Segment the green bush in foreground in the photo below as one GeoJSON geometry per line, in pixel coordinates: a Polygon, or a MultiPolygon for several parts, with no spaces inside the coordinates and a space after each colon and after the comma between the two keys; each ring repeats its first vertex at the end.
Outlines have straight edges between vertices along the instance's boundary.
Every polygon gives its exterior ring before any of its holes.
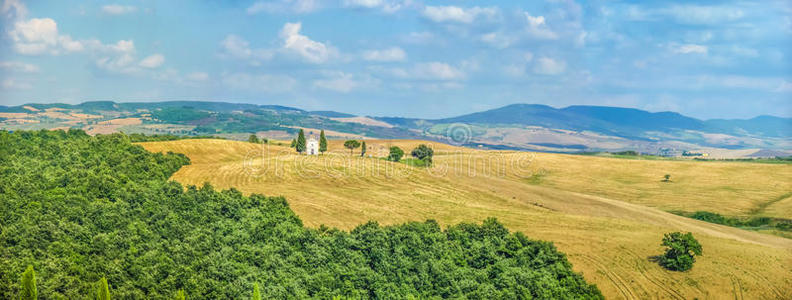
{"type": "Polygon", "coordinates": [[[668,247],[665,253],[660,260],[660,264],[669,270],[680,271],[686,271],[691,269],[695,261],[695,255],[702,255],[702,248],[698,241],[693,236],[690,232],[683,234],[681,232],[665,233],[663,240],[662,245],[668,247]]]}
{"type": "Polygon", "coordinates": [[[151,153],[130,142],[129,137],[121,134],[91,137],[80,131],[13,132],[0,131],[0,273],[0,299],[17,299],[28,290],[23,283],[32,281],[41,298],[83,299],[87,295],[103,294],[118,299],[184,299],[185,294],[194,299],[241,299],[253,297],[256,283],[260,283],[259,295],[265,299],[304,298],[330,299],[336,296],[358,299],[453,298],[496,299],[536,298],[557,299],[603,298],[598,290],[573,271],[564,254],[557,251],[552,243],[532,240],[520,233],[511,233],[494,219],[487,219],[482,225],[461,224],[442,229],[435,221],[413,222],[395,226],[381,226],[374,222],[363,224],[349,232],[324,227],[316,229],[305,228],[283,198],[254,195],[247,197],[235,190],[217,191],[209,185],[184,187],[167,179],[190,160],[182,154],[151,153]],[[36,267],[36,276],[22,275],[29,265],[36,267]]]}

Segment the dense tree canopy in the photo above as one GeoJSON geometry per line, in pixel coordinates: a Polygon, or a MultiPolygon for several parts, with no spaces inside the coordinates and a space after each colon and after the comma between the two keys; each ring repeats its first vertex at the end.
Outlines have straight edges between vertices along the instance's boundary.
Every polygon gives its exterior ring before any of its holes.
{"type": "Polygon", "coordinates": [[[572,270],[564,254],[557,251],[552,243],[530,240],[520,233],[511,233],[494,219],[488,219],[482,225],[462,224],[443,229],[434,221],[414,222],[396,226],[381,226],[374,222],[364,224],[349,232],[326,228],[312,229],[305,227],[282,197],[244,196],[237,190],[216,191],[210,185],[185,187],[167,179],[190,159],[180,154],[149,153],[122,134],[91,137],[80,131],[0,132],[0,299],[16,299],[25,293],[21,288],[22,276],[34,277],[39,297],[81,299],[96,295],[98,281],[104,294],[106,278],[113,299],[169,299],[177,296],[199,299],[240,299],[252,297],[257,290],[262,298],[332,298],[336,296],[389,299],[408,298],[452,298],[463,297],[483,299],[514,298],[602,298],[600,292],[572,270]],[[24,275],[29,264],[35,267],[36,276],[24,275]]]}

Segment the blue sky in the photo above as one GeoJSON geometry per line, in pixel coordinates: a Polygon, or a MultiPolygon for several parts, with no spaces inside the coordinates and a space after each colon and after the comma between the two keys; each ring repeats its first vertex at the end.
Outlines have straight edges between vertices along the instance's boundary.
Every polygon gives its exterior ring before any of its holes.
{"type": "Polygon", "coordinates": [[[288,105],[311,110],[333,110],[365,115],[425,117],[446,117],[517,103],[537,103],[560,107],[579,104],[633,107],[653,111],[676,111],[699,118],[747,118],[763,114],[792,117],[792,4],[788,1],[575,1],[571,0],[521,1],[313,0],[231,1],[37,1],[3,0],[0,46],[0,105],[40,102],[78,103],[93,100],[136,101],[199,100],[288,105]]]}

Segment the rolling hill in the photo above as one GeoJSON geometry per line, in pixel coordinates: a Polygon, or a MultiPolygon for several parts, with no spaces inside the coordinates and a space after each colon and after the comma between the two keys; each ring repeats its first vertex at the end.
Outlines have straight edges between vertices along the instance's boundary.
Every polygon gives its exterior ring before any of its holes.
{"type": "Polygon", "coordinates": [[[726,158],[760,156],[764,153],[792,154],[792,119],[766,116],[743,120],[700,120],[672,112],[650,112],[629,108],[597,106],[572,106],[561,108],[532,104],[515,104],[481,112],[443,119],[427,119],[395,117],[358,116],[336,111],[310,111],[284,106],[216,102],[182,101],[133,103],[118,103],[107,101],[95,101],[76,105],[64,104],[30,104],[12,107],[0,107],[0,128],[12,130],[51,128],[81,128],[93,134],[122,131],[128,133],[191,135],[217,135],[242,139],[246,134],[257,133],[264,137],[285,139],[294,135],[299,128],[315,131],[323,129],[334,132],[330,137],[339,138],[369,137],[374,138],[423,139],[474,147],[543,151],[547,152],[614,151],[634,150],[642,153],[678,156],[685,151],[726,158]],[[137,124],[114,124],[115,119],[141,119],[137,124]]]}
{"type": "Polygon", "coordinates": [[[443,226],[495,216],[510,229],[522,232],[530,237],[554,242],[589,282],[596,283],[608,299],[668,298],[673,299],[709,298],[744,298],[783,299],[792,293],[792,240],[767,234],[708,223],[671,214],[669,210],[709,210],[732,216],[775,216],[789,218],[789,191],[792,187],[792,171],[786,163],[776,165],[733,162],[652,161],[541,153],[478,150],[435,143],[435,166],[430,169],[418,168],[379,159],[390,145],[410,149],[425,140],[368,140],[370,157],[349,156],[339,141],[330,141],[331,153],[317,157],[297,156],[290,148],[273,144],[265,146],[225,140],[181,140],[177,141],[141,143],[148,151],[185,153],[193,163],[179,170],[171,178],[184,184],[202,184],[206,182],[223,189],[233,187],[247,194],[283,195],[307,226],[318,227],[323,224],[347,230],[366,220],[375,220],[383,224],[398,224],[412,220],[435,219],[443,226]],[[690,272],[670,272],[661,267],[651,258],[662,253],[660,238],[668,231],[691,231],[704,246],[704,254],[690,272]],[[672,183],[661,182],[662,174],[672,173],[672,183]]]}

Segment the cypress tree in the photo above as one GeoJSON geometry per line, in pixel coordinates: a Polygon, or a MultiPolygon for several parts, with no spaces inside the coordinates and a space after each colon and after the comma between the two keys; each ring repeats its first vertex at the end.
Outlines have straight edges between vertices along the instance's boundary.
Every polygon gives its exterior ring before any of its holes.
{"type": "Polygon", "coordinates": [[[256,283],[254,283],[253,296],[252,294],[251,300],[261,300],[260,290],[259,289],[259,285],[256,283]]]}
{"type": "Polygon", "coordinates": [[[319,146],[319,150],[322,154],[323,153],[327,151],[327,140],[325,136],[324,130],[321,130],[320,135],[319,146]]]}
{"type": "Polygon", "coordinates": [[[296,148],[295,146],[297,152],[302,153],[306,150],[306,141],[303,129],[300,129],[298,135],[296,144],[296,148]]]}
{"type": "Polygon", "coordinates": [[[361,153],[361,157],[363,157],[365,155],[366,151],[366,143],[367,142],[363,141],[362,142],[361,148],[362,147],[361,153]]]}
{"type": "Polygon", "coordinates": [[[96,292],[96,300],[109,300],[111,299],[109,290],[109,286],[106,278],[102,277],[97,283],[96,292]]]}
{"type": "Polygon", "coordinates": [[[37,300],[37,289],[36,282],[35,273],[34,269],[32,265],[28,265],[27,269],[25,271],[22,275],[21,281],[20,298],[22,300],[37,300]]]}
{"type": "Polygon", "coordinates": [[[296,146],[296,139],[292,139],[290,146],[291,148],[295,148],[296,146]]]}
{"type": "Polygon", "coordinates": [[[186,297],[185,292],[181,289],[179,290],[178,290],[174,297],[174,300],[186,300],[186,297]]]}

